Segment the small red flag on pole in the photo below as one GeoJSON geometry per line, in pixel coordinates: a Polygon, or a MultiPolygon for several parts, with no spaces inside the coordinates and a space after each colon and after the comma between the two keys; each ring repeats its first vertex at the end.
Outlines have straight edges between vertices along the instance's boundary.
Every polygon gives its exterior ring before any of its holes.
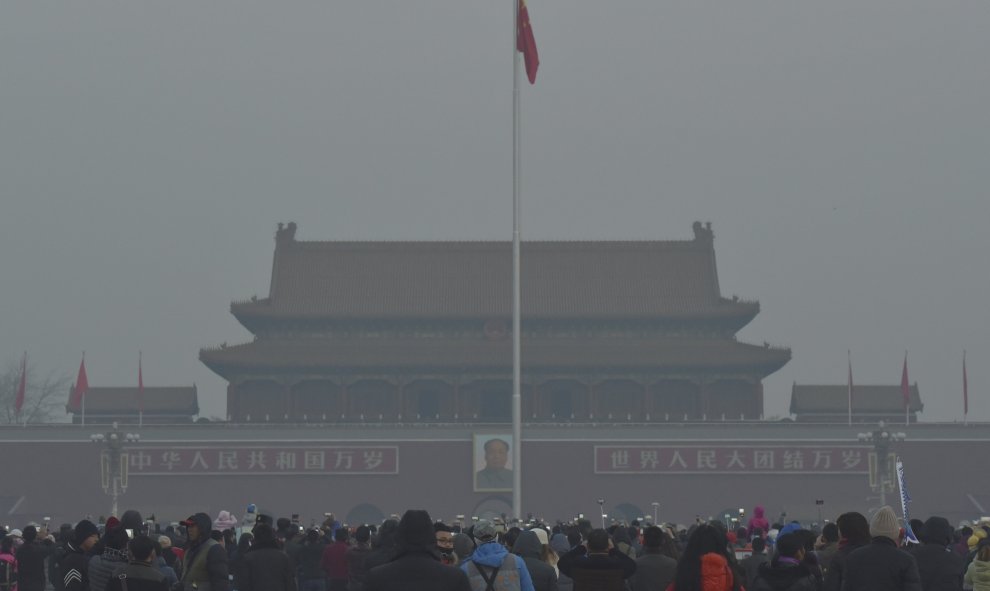
{"type": "Polygon", "coordinates": [[[70,407],[77,410],[84,401],[84,397],[89,388],[85,365],[85,358],[83,357],[78,372],[77,378],[72,393],[70,401],[70,407]]]}
{"type": "Polygon", "coordinates": [[[517,20],[517,50],[523,54],[527,76],[531,84],[535,84],[536,76],[539,65],[539,58],[525,0],[519,0],[517,20]]]}
{"type": "Polygon", "coordinates": [[[907,353],[905,353],[904,361],[903,365],[901,383],[901,390],[904,408],[905,411],[906,425],[909,421],[910,395],[910,390],[907,363],[907,353]]]}
{"type": "Polygon", "coordinates": [[[25,352],[22,359],[20,380],[15,400],[15,415],[19,416],[25,401],[26,391],[26,365],[27,353],[25,352]]]}

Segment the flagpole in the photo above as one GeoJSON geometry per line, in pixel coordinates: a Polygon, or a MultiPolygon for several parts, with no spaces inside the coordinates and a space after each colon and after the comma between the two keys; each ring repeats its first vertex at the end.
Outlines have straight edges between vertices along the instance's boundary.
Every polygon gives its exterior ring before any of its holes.
{"type": "Polygon", "coordinates": [[[851,350],[847,349],[848,371],[848,390],[847,394],[848,400],[848,425],[852,427],[852,402],[853,388],[851,364],[851,350]]]}
{"type": "Polygon", "coordinates": [[[519,0],[513,0],[513,33],[511,46],[513,57],[513,159],[512,163],[513,183],[513,327],[513,383],[512,406],[513,436],[513,514],[518,519],[522,518],[521,414],[521,320],[520,316],[521,298],[521,280],[520,275],[521,251],[521,229],[520,134],[521,127],[520,116],[520,98],[519,79],[521,55],[518,50],[518,36],[519,0]]]}
{"type": "Polygon", "coordinates": [[[964,404],[964,426],[968,424],[968,380],[966,368],[966,352],[964,349],[963,356],[963,382],[964,404]]]}

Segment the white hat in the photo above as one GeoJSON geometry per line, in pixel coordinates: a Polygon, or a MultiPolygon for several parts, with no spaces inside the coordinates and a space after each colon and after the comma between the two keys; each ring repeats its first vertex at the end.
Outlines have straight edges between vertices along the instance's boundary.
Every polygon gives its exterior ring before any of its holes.
{"type": "Polygon", "coordinates": [[[10,531],[8,535],[14,537],[23,537],[22,532],[20,529],[14,529],[10,531]]]}
{"type": "Polygon", "coordinates": [[[533,531],[539,540],[542,545],[549,545],[549,540],[547,531],[543,528],[538,527],[529,531],[533,531]]]}

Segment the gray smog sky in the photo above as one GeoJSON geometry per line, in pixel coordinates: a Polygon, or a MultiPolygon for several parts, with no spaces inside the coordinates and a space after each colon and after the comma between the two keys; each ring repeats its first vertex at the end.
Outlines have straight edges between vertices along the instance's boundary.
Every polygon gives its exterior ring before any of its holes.
{"type": "MultiPolygon", "coordinates": [[[[46,2],[7,0],[0,5],[0,264],[0,359],[12,361],[26,348],[35,364],[74,374],[84,349],[92,385],[134,385],[140,348],[146,385],[198,384],[204,414],[223,413],[226,384],[197,361],[199,347],[251,338],[227,311],[230,300],[267,295],[276,221],[298,221],[302,240],[371,239],[511,239],[511,0],[478,2],[390,1],[46,2]]],[[[762,301],[762,312],[739,338],[793,347],[793,361],[765,381],[768,416],[786,414],[791,383],[846,383],[846,349],[851,349],[856,383],[899,383],[903,354],[926,403],[925,420],[961,420],[962,350],[968,351],[972,419],[990,420],[990,322],[987,318],[990,187],[990,2],[974,1],[888,0],[661,2],[654,0],[529,0],[529,7],[542,63],[537,84],[523,88],[524,239],[687,239],[693,220],[713,221],[722,291],[762,301]]]]}

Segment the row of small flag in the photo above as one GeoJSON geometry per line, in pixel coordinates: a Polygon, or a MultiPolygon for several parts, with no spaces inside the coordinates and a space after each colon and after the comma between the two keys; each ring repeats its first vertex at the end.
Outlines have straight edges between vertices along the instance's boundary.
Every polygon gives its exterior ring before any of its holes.
{"type": "MultiPolygon", "coordinates": [[[[83,404],[85,396],[89,389],[88,379],[85,366],[85,354],[83,354],[76,381],[72,388],[69,403],[70,407],[77,408],[83,404]]],[[[19,383],[14,403],[15,416],[19,417],[25,404],[27,380],[27,353],[25,352],[22,359],[19,383]]],[[[143,378],[142,357],[139,351],[138,385],[139,410],[143,412],[144,403],[143,398],[144,389],[143,378]]]]}

